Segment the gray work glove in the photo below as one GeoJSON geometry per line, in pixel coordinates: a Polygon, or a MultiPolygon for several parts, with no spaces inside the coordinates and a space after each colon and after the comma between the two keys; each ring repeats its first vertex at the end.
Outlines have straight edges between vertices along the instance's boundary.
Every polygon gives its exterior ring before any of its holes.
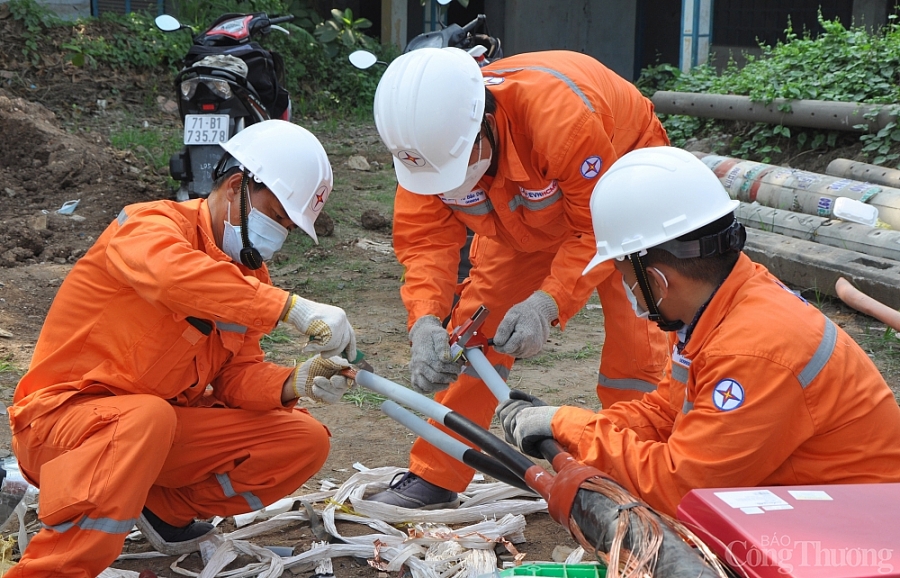
{"type": "Polygon", "coordinates": [[[539,399],[519,390],[511,390],[509,399],[500,404],[496,412],[505,434],[506,441],[517,446],[524,454],[538,458],[542,458],[539,448],[541,441],[553,437],[551,426],[552,419],[559,407],[549,406],[539,399]]]}
{"type": "Polygon", "coordinates": [[[506,313],[497,330],[493,339],[494,347],[497,352],[520,358],[527,358],[539,354],[549,337],[550,323],[558,318],[558,307],[554,299],[547,293],[543,291],[537,291],[524,301],[515,305],[506,313]]]}
{"type": "Polygon", "coordinates": [[[410,331],[409,336],[412,345],[410,366],[411,382],[414,389],[422,393],[431,393],[445,389],[458,377],[461,367],[450,359],[449,335],[441,325],[441,321],[437,317],[429,315],[420,318],[414,323],[410,331]]]}

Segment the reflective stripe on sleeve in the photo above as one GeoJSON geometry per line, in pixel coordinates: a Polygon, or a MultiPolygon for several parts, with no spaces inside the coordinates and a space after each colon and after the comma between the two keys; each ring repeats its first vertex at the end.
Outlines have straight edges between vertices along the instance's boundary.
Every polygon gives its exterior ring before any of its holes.
{"type": "Polygon", "coordinates": [[[532,70],[546,73],[551,75],[565,83],[584,103],[587,108],[593,113],[595,110],[590,101],[574,81],[559,71],[545,67],[537,66],[526,66],[521,68],[484,71],[489,74],[501,74],[515,72],[523,70],[532,70]]]}
{"type": "Polygon", "coordinates": [[[232,332],[241,334],[245,334],[247,330],[246,326],[224,322],[215,322],[216,326],[219,331],[232,332]]]}
{"type": "Polygon", "coordinates": [[[671,378],[683,384],[687,384],[688,380],[689,372],[688,368],[675,362],[671,363],[671,378]]]}
{"type": "Polygon", "coordinates": [[[642,380],[631,378],[613,379],[609,378],[598,372],[598,386],[614,389],[623,390],[632,390],[644,392],[651,392],[657,389],[656,384],[642,380]]]}
{"type": "Polygon", "coordinates": [[[798,376],[798,380],[802,388],[806,388],[817,376],[821,371],[830,358],[834,350],[837,338],[837,329],[833,322],[823,315],[825,319],[825,328],[824,333],[819,345],[816,350],[811,359],[798,376]]]}

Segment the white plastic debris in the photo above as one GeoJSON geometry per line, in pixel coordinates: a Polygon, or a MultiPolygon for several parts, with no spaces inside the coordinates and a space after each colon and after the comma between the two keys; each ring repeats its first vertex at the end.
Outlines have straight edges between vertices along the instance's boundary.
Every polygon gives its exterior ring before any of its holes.
{"type": "Polygon", "coordinates": [[[843,220],[871,226],[876,226],[878,217],[878,208],[874,206],[852,199],[845,197],[839,197],[835,200],[832,211],[834,216],[843,220]]]}

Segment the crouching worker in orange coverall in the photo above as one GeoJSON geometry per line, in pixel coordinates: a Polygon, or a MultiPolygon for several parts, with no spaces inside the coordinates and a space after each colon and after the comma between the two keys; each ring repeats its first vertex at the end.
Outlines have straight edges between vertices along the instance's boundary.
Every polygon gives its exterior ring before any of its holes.
{"type": "Polygon", "coordinates": [[[332,188],[332,172],[324,149],[311,133],[286,121],[271,120],[248,127],[222,146],[227,152],[214,172],[215,182],[210,198],[178,203],[162,200],[126,206],[66,278],[48,314],[28,371],[18,385],[10,412],[14,450],[23,473],[40,489],[39,514],[43,526],[8,576],[95,577],[119,555],[126,535],[136,523],[151,544],[166,555],[196,551],[200,540],[215,531],[211,524],[193,520],[253,511],[293,492],[323,465],[329,449],[329,431],[295,404],[300,394],[329,402],[340,398],[349,382],[336,373],[356,355],[355,335],[342,309],[310,301],[272,286],[264,261],[280,248],[290,229],[299,227],[315,239],[314,222],[332,188]],[[293,369],[266,362],[259,341],[281,321],[289,323],[311,337],[311,350],[321,353],[293,369]]]}
{"type": "Polygon", "coordinates": [[[497,410],[508,440],[533,456],[539,441],[552,436],[577,459],[603,471],[654,508],[673,516],[682,497],[692,488],[900,482],[900,410],[888,386],[865,352],[838,326],[741,252],[747,234],[732,214],[739,202],[731,200],[715,175],[702,162],[683,150],[666,147],[632,152],[622,157],[598,182],[590,202],[598,252],[585,271],[610,260],[622,274],[636,314],[657,321],[672,337],[673,351],[664,376],[654,393],[597,412],[575,407],[548,407],[518,391],[497,410]]]}
{"type": "MultiPolygon", "coordinates": [[[[588,56],[572,52],[552,51],[511,56],[480,69],[469,55],[458,49],[419,49],[397,58],[387,69],[377,88],[374,109],[378,133],[393,155],[398,182],[394,214],[394,248],[406,272],[401,294],[408,313],[411,347],[411,383],[415,389],[428,393],[448,388],[435,399],[484,427],[490,423],[497,403],[479,378],[459,373],[460,365],[449,360],[448,332],[440,323],[452,310],[460,248],[466,240],[466,226],[476,233],[470,251],[472,268],[451,318],[450,328],[460,326],[482,303],[492,312],[481,330],[495,342],[485,355],[506,378],[515,358],[535,357],[547,342],[551,324],[563,327],[597,289],[603,308],[606,337],[602,351],[597,391],[604,408],[619,400],[636,398],[656,386],[666,361],[665,335],[653,325],[632,315],[618,274],[610,264],[583,278],[580,271],[595,251],[588,204],[595,181],[618,157],[632,149],[669,144],[651,103],[633,85],[588,56]]],[[[413,508],[452,507],[475,473],[419,438],[412,449],[409,472],[371,500],[413,508]]]]}

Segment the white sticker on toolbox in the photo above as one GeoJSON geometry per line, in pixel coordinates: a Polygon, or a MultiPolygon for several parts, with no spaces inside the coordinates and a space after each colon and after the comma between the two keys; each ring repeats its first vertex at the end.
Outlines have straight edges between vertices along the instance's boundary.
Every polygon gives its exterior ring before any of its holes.
{"type": "Polygon", "coordinates": [[[746,507],[740,509],[746,514],[761,514],[765,513],[763,509],[758,507],[746,507]]]}
{"type": "Polygon", "coordinates": [[[788,492],[794,499],[799,500],[826,501],[832,501],[833,499],[827,492],[814,490],[789,490],[788,492]]]}
{"type": "Polygon", "coordinates": [[[717,497],[733,508],[748,508],[753,507],[780,506],[789,505],[787,502],[769,490],[747,490],[745,491],[730,491],[714,492],[717,497]]]}

